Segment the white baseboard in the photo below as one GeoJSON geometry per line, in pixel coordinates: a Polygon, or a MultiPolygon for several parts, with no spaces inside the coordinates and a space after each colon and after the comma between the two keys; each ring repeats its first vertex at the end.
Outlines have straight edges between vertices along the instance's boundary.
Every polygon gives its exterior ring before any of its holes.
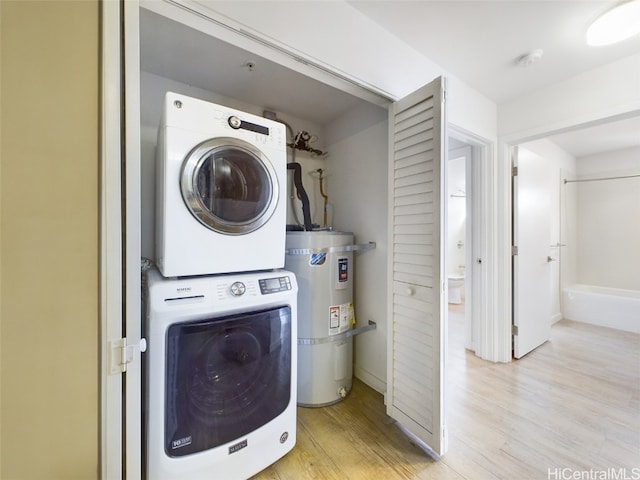
{"type": "Polygon", "coordinates": [[[362,368],[361,369],[358,365],[354,365],[354,376],[375,390],[379,393],[385,395],[386,391],[386,382],[380,379],[366,370],[362,368]]]}

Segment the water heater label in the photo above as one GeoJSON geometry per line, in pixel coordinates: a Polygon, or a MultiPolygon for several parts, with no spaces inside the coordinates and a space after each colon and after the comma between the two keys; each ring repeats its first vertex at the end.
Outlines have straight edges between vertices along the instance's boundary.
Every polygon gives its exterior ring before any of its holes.
{"type": "Polygon", "coordinates": [[[348,280],[348,258],[339,258],[338,263],[338,282],[342,283],[343,282],[347,282],[348,280]]]}
{"type": "Polygon", "coordinates": [[[329,306],[329,335],[334,335],[342,333],[350,329],[353,312],[350,307],[350,303],[340,304],[342,305],[329,306]]]}
{"type": "Polygon", "coordinates": [[[323,265],[326,261],[326,253],[314,253],[310,255],[309,261],[309,265],[312,266],[318,266],[323,265]]]}

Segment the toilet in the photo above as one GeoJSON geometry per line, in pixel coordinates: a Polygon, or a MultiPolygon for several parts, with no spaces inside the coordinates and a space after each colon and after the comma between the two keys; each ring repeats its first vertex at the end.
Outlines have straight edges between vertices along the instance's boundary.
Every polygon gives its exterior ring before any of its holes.
{"type": "Polygon", "coordinates": [[[453,304],[464,304],[464,274],[450,274],[448,277],[448,303],[453,304]]]}

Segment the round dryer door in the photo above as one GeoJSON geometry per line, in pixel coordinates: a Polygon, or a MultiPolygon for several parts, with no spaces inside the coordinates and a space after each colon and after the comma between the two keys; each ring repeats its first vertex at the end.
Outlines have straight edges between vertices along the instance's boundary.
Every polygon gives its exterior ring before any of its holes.
{"type": "Polygon", "coordinates": [[[234,235],[246,234],[256,230],[266,223],[275,211],[278,199],[278,186],[276,174],[270,161],[261,151],[244,141],[231,138],[216,138],[204,142],[195,147],[188,155],[183,164],[180,183],[183,198],[191,213],[206,227],[220,233],[234,235]]]}

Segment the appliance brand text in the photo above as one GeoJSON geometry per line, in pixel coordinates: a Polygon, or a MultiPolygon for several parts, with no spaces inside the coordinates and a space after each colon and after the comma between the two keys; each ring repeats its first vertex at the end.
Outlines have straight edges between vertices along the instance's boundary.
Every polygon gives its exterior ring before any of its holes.
{"type": "Polygon", "coordinates": [[[229,447],[229,454],[231,454],[235,453],[244,448],[247,447],[248,443],[247,439],[244,440],[236,444],[229,447]]]}

